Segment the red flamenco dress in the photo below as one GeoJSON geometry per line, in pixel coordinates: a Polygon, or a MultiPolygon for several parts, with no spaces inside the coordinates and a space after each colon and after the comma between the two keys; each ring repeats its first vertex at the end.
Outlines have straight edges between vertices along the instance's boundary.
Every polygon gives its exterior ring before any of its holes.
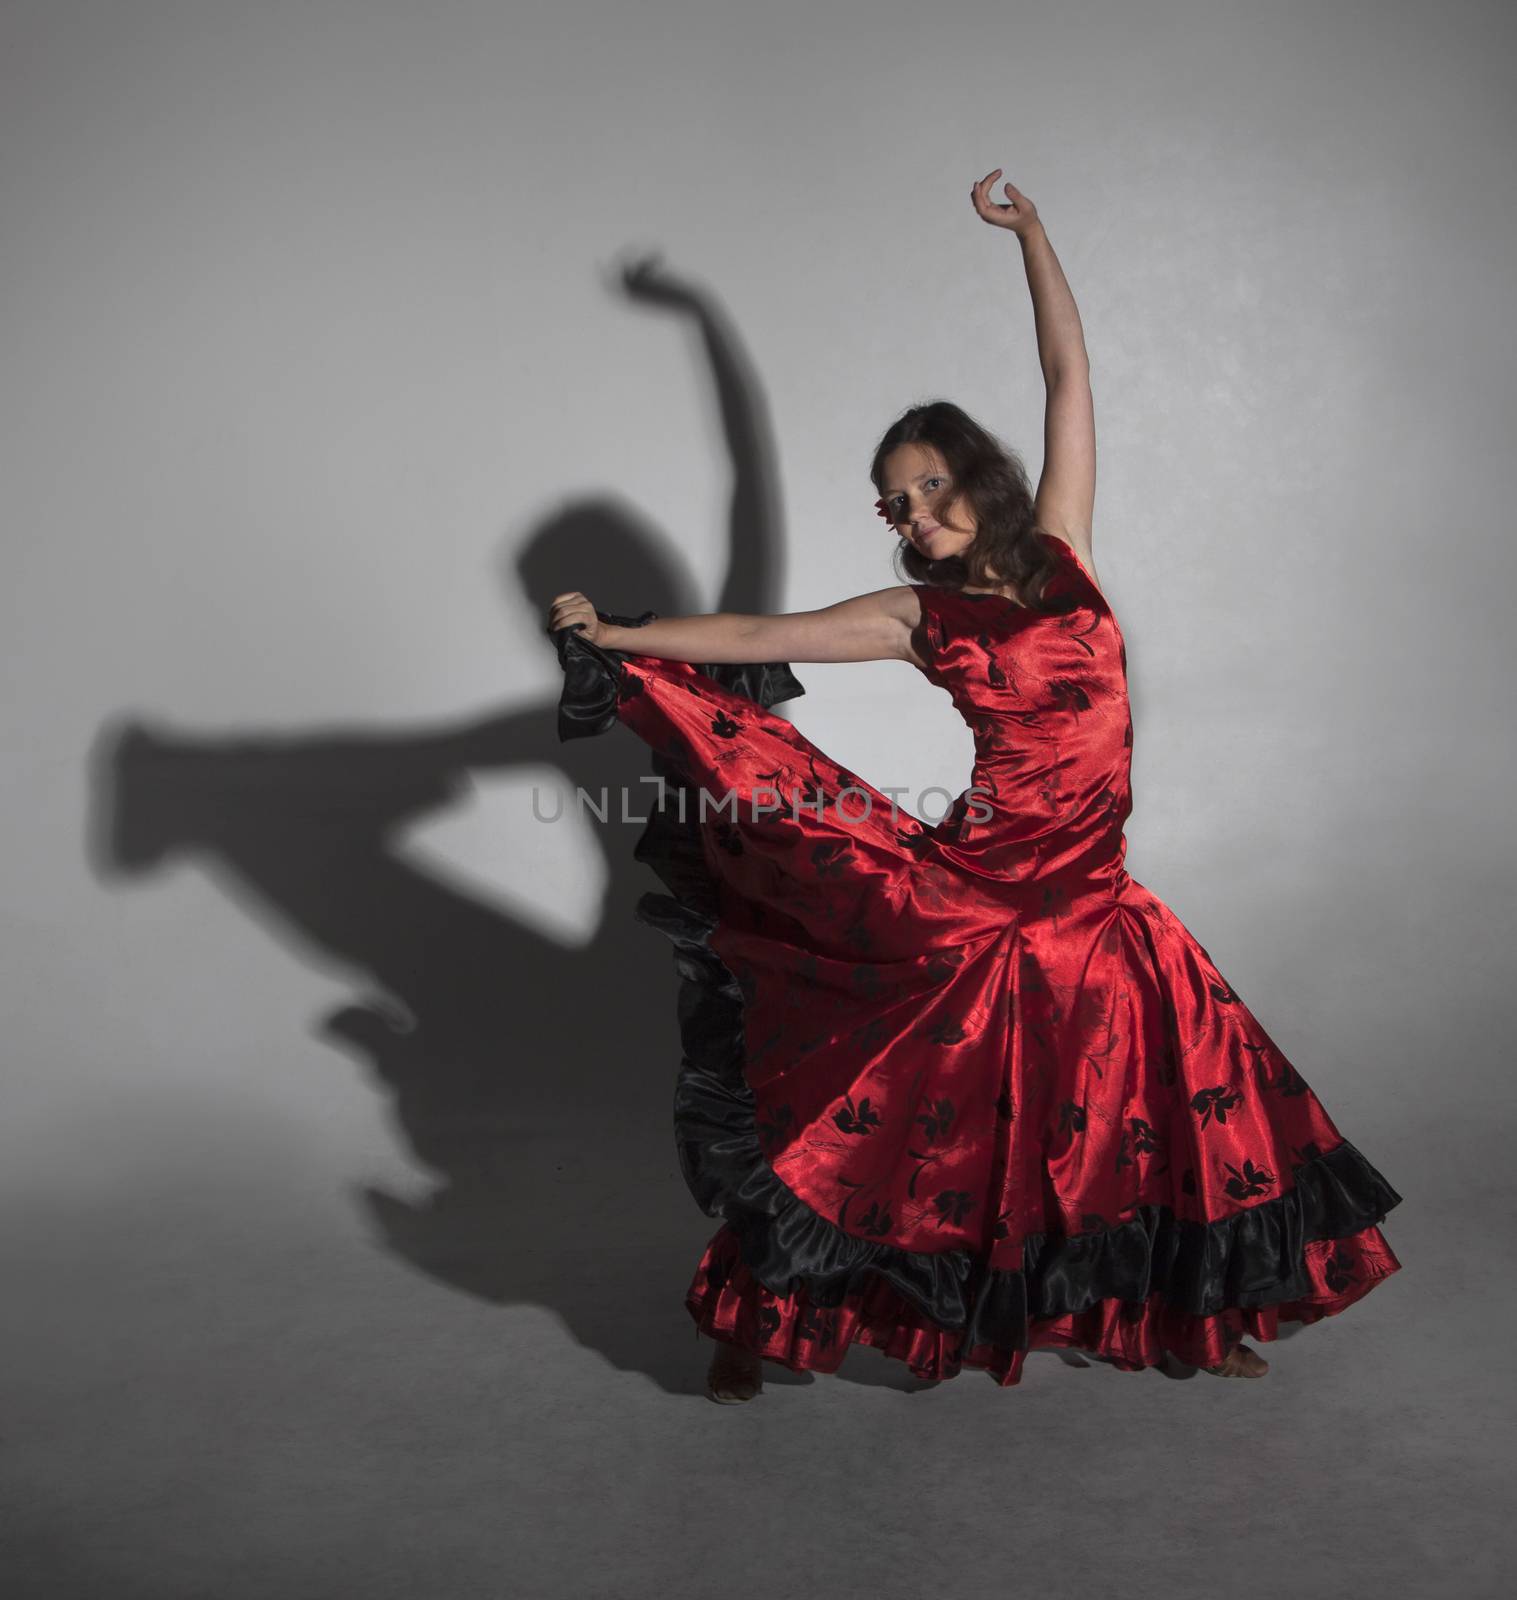
{"type": "Polygon", "coordinates": [[[1123,869],[1132,741],[1124,641],[1112,610],[1068,544],[1043,534],[1059,557],[1040,612],[1001,597],[923,586],[915,650],[975,734],[973,783],[936,825],[926,825],[833,761],[769,707],[804,692],[786,665],[699,666],[596,647],[574,627],[554,634],[564,672],[559,737],[595,735],[619,720],[652,747],[664,792],[635,850],[670,891],[643,895],[636,915],[674,943],[682,1050],[673,1112],[682,1172],[699,1205],[722,1223],[699,1263],[685,1301],[700,1330],[798,1370],[835,1371],[852,1341],[877,1347],[923,1378],[951,1378],[967,1365],[1014,1386],[1030,1348],[1074,1346],[1134,1371],[1174,1356],[1196,1366],[1219,1363],[1239,1336],[1272,1341],[1282,1320],[1309,1323],[1344,1310],[1401,1266],[1377,1225],[1402,1197],[1351,1143],[1179,918],[1123,869]]]}

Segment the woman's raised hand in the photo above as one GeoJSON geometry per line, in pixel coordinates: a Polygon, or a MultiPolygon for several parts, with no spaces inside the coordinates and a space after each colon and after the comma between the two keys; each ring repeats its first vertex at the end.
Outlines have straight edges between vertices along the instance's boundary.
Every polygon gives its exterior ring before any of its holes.
{"type": "Polygon", "coordinates": [[[550,606],[547,630],[550,634],[577,624],[581,625],[581,637],[588,643],[597,643],[604,627],[590,601],[581,592],[573,591],[557,595],[550,606]]]}
{"type": "Polygon", "coordinates": [[[971,194],[976,211],[981,218],[992,225],[1008,229],[1021,236],[1038,223],[1038,215],[1033,202],[1019,191],[1008,181],[1003,186],[1009,202],[1005,204],[994,201],[991,197],[991,184],[1001,175],[1002,169],[997,168],[972,187],[971,194]]]}

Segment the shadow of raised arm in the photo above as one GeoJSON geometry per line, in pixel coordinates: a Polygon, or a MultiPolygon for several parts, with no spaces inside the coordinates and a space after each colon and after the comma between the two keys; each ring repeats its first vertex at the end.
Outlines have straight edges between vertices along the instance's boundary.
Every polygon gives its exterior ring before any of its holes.
{"type": "Polygon", "coordinates": [[[775,450],[767,404],[754,366],[732,320],[712,293],[669,272],[655,253],[627,262],[622,269],[621,283],[632,299],[686,311],[693,317],[713,379],[724,442],[731,466],[726,565],[713,610],[753,613],[773,612],[780,605],[783,586],[783,533],[775,450]]]}

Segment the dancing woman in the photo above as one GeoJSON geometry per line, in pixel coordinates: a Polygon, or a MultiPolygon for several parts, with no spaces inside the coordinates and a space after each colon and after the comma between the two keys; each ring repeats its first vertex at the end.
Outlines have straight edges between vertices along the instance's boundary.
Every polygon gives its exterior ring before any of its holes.
{"type": "Polygon", "coordinates": [[[1091,541],[1096,449],[1087,356],[1077,307],[1034,204],[1007,181],[1004,204],[991,197],[998,168],[971,189],[976,214],[1020,242],[1046,388],[1045,457],[1036,495],[1015,452],[946,400],[909,408],[880,439],[870,473],[905,582],[801,614],[616,617],[575,591],[556,596],[547,619],[565,670],[560,736],[594,735],[620,720],[651,746],[668,789],[637,850],[671,892],[645,895],[638,916],[675,942],[683,1051],[673,1119],[685,1179],[704,1210],[721,1219],[685,1296],[697,1329],[717,1341],[706,1390],[717,1401],[745,1401],[760,1391],[763,1358],[797,1370],[835,1371],[851,1342],[873,1345],[931,1380],[974,1366],[1013,1386],[1031,1348],[1079,1348],[1128,1371],[1177,1361],[1222,1376],[1261,1377],[1269,1366],[1243,1339],[1275,1340],[1281,1322],[1311,1323],[1349,1307],[1400,1265],[1377,1225],[1401,1197],[1352,1144],[1177,915],[1124,869],[1133,739],[1123,635],[1097,577],[1091,541]],[[949,695],[975,737],[973,783],[929,825],[838,764],[770,708],[801,691],[785,662],[906,661],[949,695]]]}

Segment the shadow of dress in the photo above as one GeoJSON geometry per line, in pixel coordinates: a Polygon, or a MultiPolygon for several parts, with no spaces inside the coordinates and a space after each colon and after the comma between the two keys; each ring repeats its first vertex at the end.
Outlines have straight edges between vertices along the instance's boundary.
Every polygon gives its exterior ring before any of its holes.
{"type": "Polygon", "coordinates": [[[1124,870],[1132,740],[1124,641],[1112,610],[1070,546],[1047,534],[1060,563],[1038,610],[1002,597],[923,586],[916,651],[975,734],[973,782],[936,825],[926,825],[833,761],[770,708],[805,691],[785,664],[699,666],[597,647],[572,628],[554,634],[564,674],[559,737],[595,736],[620,720],[650,746],[665,789],[634,852],[665,884],[641,897],[636,916],[674,944],[682,1050],[673,1114],[682,1173],[699,1205],[721,1220],[685,1296],[698,1329],[798,1370],[835,1371],[852,1341],[877,1347],[922,1378],[950,1378],[967,1366],[1014,1386],[1030,1348],[1077,1347],[1133,1371],[1165,1360],[1215,1365],[1240,1335],[1272,1341],[1282,1321],[1310,1323],[1346,1309],[1401,1266],[1377,1225],[1402,1198],[1350,1142],[1178,917],[1124,870]]]}

